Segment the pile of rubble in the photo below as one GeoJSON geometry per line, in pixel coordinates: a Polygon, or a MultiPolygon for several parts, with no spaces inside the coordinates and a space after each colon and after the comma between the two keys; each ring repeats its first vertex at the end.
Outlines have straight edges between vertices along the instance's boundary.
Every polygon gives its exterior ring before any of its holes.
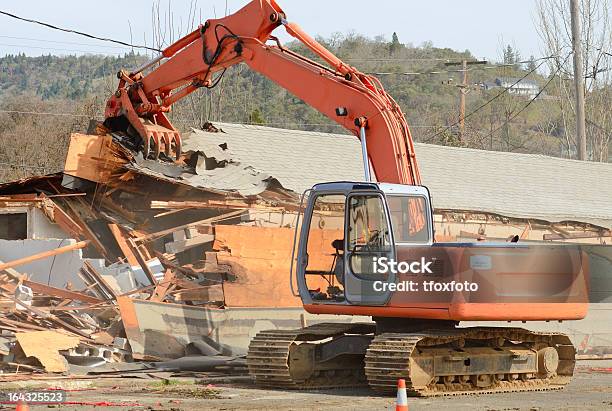
{"type": "Polygon", "coordinates": [[[172,370],[207,370],[222,367],[244,367],[240,354],[204,334],[181,338],[179,331],[162,335],[138,323],[138,307],[135,302],[166,305],[181,312],[200,308],[221,309],[225,307],[224,285],[238,281],[240,268],[218,260],[223,247],[216,235],[219,226],[258,226],[265,222],[280,227],[297,209],[297,196],[271,177],[232,160],[222,147],[212,145],[204,151],[189,151],[189,142],[186,138],[186,152],[178,164],[145,160],[124,136],[106,134],[98,124],[97,133],[88,135],[72,134],[65,172],[0,185],[0,367],[4,378],[12,379],[47,373],[79,374],[157,369],[172,370]]]}

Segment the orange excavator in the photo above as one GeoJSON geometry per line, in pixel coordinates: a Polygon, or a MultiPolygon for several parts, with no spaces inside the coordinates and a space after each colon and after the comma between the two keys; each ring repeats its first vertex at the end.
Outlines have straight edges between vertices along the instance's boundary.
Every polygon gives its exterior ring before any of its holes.
{"type": "Polygon", "coordinates": [[[521,243],[435,243],[430,191],[422,186],[410,131],[399,105],[385,91],[380,81],[343,62],[288,19],[275,0],[253,0],[240,10],[224,18],[208,20],[196,30],[165,49],[159,57],[132,72],[120,71],[118,91],[107,102],[105,126],[126,133],[139,141],[145,157],[181,157],[181,137],[166,116],[173,103],[202,87],[214,87],[225,69],[242,62],[273,81],[348,130],[361,140],[365,181],[321,183],[302,195],[303,220],[297,224],[289,285],[309,313],[373,318],[363,323],[338,321],[316,324],[296,330],[271,330],[258,333],[249,346],[247,361],[251,375],[261,386],[302,389],[367,385],[381,392],[394,392],[398,378],[404,378],[411,395],[439,395],[556,389],[568,383],[575,367],[575,350],[567,335],[506,327],[460,327],[460,321],[556,321],[584,319],[587,310],[588,260],[577,246],[521,243]],[[280,26],[317,56],[313,60],[287,49],[271,33],[280,26]]]}

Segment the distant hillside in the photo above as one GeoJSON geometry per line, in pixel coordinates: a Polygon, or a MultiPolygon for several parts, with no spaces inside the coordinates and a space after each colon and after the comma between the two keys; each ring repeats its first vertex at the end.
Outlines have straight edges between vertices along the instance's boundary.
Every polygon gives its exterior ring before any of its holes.
{"type": "Polygon", "coordinates": [[[146,60],[145,56],[130,54],[120,57],[89,55],[60,57],[51,55],[36,57],[28,57],[24,55],[10,55],[0,58],[0,99],[32,93],[44,100],[53,99],[62,99],[77,100],[106,93],[105,87],[116,86],[115,81],[108,81],[113,78],[120,68],[133,67],[146,60]]]}
{"type": "MultiPolygon", "coordinates": [[[[427,43],[418,47],[402,43],[395,36],[391,41],[381,38],[370,39],[350,33],[319,40],[348,63],[365,72],[377,73],[387,90],[402,107],[412,128],[413,136],[417,141],[504,151],[530,152],[567,157],[569,151],[564,136],[565,130],[558,108],[547,100],[538,100],[525,109],[529,99],[505,93],[467,119],[465,133],[461,136],[455,124],[458,119],[459,86],[462,76],[459,66],[445,66],[446,61],[475,60],[469,51],[458,52],[450,49],[436,48],[427,43]],[[397,73],[424,73],[403,75],[397,73]]],[[[148,59],[141,55],[128,54],[121,57],[95,56],[55,56],[27,57],[23,55],[0,57],[0,109],[86,115],[101,118],[106,98],[116,89],[118,69],[135,67],[148,59]]],[[[335,132],[342,132],[341,128],[266,78],[250,70],[244,64],[228,69],[219,85],[211,90],[203,88],[173,107],[171,118],[178,128],[199,127],[206,121],[218,121],[263,124],[278,127],[335,132]]],[[[14,137],[17,130],[27,126],[50,134],[60,153],[51,160],[41,161],[45,172],[60,168],[66,130],[85,129],[86,117],[47,118],[30,114],[0,113],[0,144],[22,145],[14,137]],[[54,123],[52,131],[47,126],[54,123]]],[[[497,77],[519,78],[526,75],[535,64],[513,64],[519,59],[517,51],[506,56],[506,66],[471,67],[469,73],[469,87],[466,98],[467,114],[501,92],[500,88],[484,89],[483,84],[491,85],[497,77]]],[[[34,171],[15,166],[0,179],[29,175],[34,171]]],[[[12,164],[21,151],[16,147],[11,159],[5,151],[0,150],[0,163],[12,164]]],[[[539,74],[533,73],[527,77],[540,87],[548,81],[539,74]]],[[[556,82],[552,82],[543,94],[554,100],[556,82]]],[[[292,43],[287,46],[314,59],[303,46],[292,43]]],[[[31,153],[24,161],[33,161],[31,153]]]]}

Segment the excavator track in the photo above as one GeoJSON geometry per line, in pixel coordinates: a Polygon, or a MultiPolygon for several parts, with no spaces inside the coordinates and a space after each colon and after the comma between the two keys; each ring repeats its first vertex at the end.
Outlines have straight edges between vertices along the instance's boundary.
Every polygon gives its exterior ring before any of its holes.
{"type": "Polygon", "coordinates": [[[395,394],[398,378],[405,379],[409,396],[440,396],[550,390],[560,389],[570,381],[575,365],[575,350],[568,337],[562,334],[534,332],[518,328],[504,328],[482,327],[419,331],[414,333],[383,333],[376,335],[374,323],[337,324],[333,323],[322,323],[300,329],[262,331],[251,341],[247,357],[248,370],[258,385],[270,388],[297,389],[326,389],[369,385],[375,391],[395,394]],[[351,355],[345,355],[351,349],[351,355]]]}
{"type": "Polygon", "coordinates": [[[336,367],[325,367],[326,369],[313,370],[312,364],[305,364],[310,358],[313,364],[316,360],[308,355],[300,355],[300,347],[316,346],[317,343],[345,335],[360,335],[373,334],[376,326],[372,323],[356,323],[350,324],[322,323],[295,330],[273,330],[260,332],[250,343],[247,356],[247,363],[249,371],[258,385],[274,388],[305,389],[317,389],[362,386],[366,385],[362,359],[358,357],[356,361],[349,361],[336,367]]]}
{"type": "Polygon", "coordinates": [[[368,349],[365,358],[365,370],[369,385],[373,390],[384,393],[395,393],[398,379],[405,378],[408,394],[414,396],[440,396],[529,391],[539,391],[560,389],[570,381],[575,365],[575,350],[568,337],[562,334],[533,332],[517,328],[499,328],[478,327],[443,330],[429,330],[417,333],[385,333],[377,335],[368,349]]]}

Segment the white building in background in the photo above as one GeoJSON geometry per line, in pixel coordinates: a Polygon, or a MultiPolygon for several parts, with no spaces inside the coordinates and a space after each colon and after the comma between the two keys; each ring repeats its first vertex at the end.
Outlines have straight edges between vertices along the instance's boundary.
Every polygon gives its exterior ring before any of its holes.
{"type": "Polygon", "coordinates": [[[537,82],[533,80],[516,78],[506,77],[500,77],[491,82],[485,82],[483,85],[485,90],[488,90],[496,88],[507,88],[509,93],[514,95],[523,96],[533,99],[537,96],[540,91],[540,87],[537,82]]]}

